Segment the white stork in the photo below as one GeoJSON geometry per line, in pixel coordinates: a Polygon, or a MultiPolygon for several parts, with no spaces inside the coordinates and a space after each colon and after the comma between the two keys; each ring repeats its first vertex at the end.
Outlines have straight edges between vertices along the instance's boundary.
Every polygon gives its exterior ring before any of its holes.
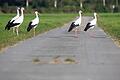
{"type": "Polygon", "coordinates": [[[35,12],[36,18],[31,21],[28,26],[27,29],[28,33],[32,28],[34,32],[34,37],[35,35],[35,30],[37,26],[39,23],[39,18],[38,14],[39,14],[36,10],[35,12]]]}
{"type": "MultiPolygon", "coordinates": [[[[17,15],[10,20],[9,21],[6,26],[5,29],[6,31],[6,29],[9,30],[10,30],[10,27],[11,23],[15,21],[20,15],[19,11],[20,9],[21,8],[17,7],[17,15]]],[[[14,29],[13,27],[13,31],[14,33],[14,29]]]]}
{"type": "Polygon", "coordinates": [[[21,11],[21,16],[19,16],[16,20],[12,21],[8,27],[8,29],[13,28],[15,28],[17,35],[19,35],[18,30],[19,26],[23,23],[24,17],[23,11],[24,9],[22,6],[21,11]]]}
{"type": "Polygon", "coordinates": [[[72,23],[69,28],[68,31],[69,32],[73,30],[74,28],[75,30],[75,37],[77,37],[77,33],[78,29],[81,24],[81,17],[82,11],[80,9],[79,13],[79,17],[76,21],[72,22],[72,23]]]}
{"type": "Polygon", "coordinates": [[[87,23],[86,27],[85,27],[84,31],[86,31],[90,29],[92,29],[96,26],[97,22],[97,13],[94,13],[94,19],[87,23]]]}

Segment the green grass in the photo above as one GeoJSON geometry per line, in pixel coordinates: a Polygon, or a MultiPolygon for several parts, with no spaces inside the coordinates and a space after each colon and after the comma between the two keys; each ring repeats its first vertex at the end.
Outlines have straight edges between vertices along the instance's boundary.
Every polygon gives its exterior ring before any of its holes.
{"type": "Polygon", "coordinates": [[[106,33],[107,33],[113,38],[120,42],[120,13],[102,13],[100,14],[99,15],[99,21],[98,21],[100,26],[103,28],[106,33]]]}
{"type": "MultiPolygon", "coordinates": [[[[9,20],[15,15],[13,14],[0,14],[0,50],[3,48],[7,47],[5,46],[10,46],[18,42],[19,41],[21,41],[25,39],[29,38],[33,36],[33,32],[31,31],[32,32],[27,32],[26,29],[28,25],[29,22],[33,19],[34,19],[35,16],[31,14],[26,14],[25,17],[23,24],[20,26],[19,36],[15,36],[17,35],[13,33],[11,29],[10,31],[4,30],[6,23],[7,25],[8,20],[9,20]]],[[[67,22],[68,22],[73,19],[76,15],[77,14],[41,14],[40,17],[40,23],[36,29],[36,34],[39,34],[54,28],[59,27],[61,26],[67,22]]]]}

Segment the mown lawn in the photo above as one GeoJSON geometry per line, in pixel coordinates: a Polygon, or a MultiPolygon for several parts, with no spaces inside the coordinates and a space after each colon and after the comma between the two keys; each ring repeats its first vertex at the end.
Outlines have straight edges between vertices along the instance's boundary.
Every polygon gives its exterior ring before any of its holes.
{"type": "Polygon", "coordinates": [[[98,21],[100,26],[104,29],[104,31],[108,34],[114,39],[120,42],[120,13],[102,13],[100,14],[99,15],[99,21],[98,21]]]}
{"type": "MultiPolygon", "coordinates": [[[[10,31],[4,30],[6,23],[7,25],[8,20],[9,20],[14,16],[16,15],[14,14],[0,14],[0,50],[3,48],[7,47],[5,46],[10,46],[18,42],[19,41],[29,38],[33,36],[33,32],[31,31],[32,32],[27,32],[26,29],[28,25],[29,21],[30,21],[35,17],[33,13],[33,15],[31,14],[26,14],[25,17],[23,24],[20,26],[20,29],[19,36],[15,36],[17,35],[13,33],[12,30],[12,28],[10,31]]],[[[36,34],[39,34],[54,28],[59,27],[66,23],[67,22],[68,22],[74,18],[75,18],[76,14],[41,14],[40,17],[40,23],[36,29],[36,34]]]]}

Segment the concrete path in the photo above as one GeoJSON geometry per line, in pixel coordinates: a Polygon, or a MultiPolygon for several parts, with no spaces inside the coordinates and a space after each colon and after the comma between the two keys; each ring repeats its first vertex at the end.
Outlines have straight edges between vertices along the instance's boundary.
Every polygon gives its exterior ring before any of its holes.
{"type": "MultiPolygon", "coordinates": [[[[41,35],[39,35],[31,39],[21,42],[14,46],[9,48],[0,55],[0,80],[120,80],[120,48],[117,47],[113,42],[101,29],[97,27],[93,30],[88,31],[90,32],[84,33],[86,32],[81,31],[79,35],[79,38],[74,38],[74,32],[67,33],[67,29],[70,24],[70,23],[63,26],[65,27],[55,29],[41,35]],[[67,64],[64,60],[68,58],[70,58],[76,61],[73,63],[67,64]],[[54,61],[55,57],[58,57],[60,62],[57,63],[59,64],[55,64],[54,61]],[[89,33],[93,33],[97,36],[91,37],[87,34],[89,33]],[[36,58],[40,60],[40,62],[38,63],[33,63],[33,62],[36,58]]],[[[83,31],[83,29],[86,23],[85,21],[88,21],[92,18],[88,17],[83,17],[83,21],[82,28],[83,31]]]]}

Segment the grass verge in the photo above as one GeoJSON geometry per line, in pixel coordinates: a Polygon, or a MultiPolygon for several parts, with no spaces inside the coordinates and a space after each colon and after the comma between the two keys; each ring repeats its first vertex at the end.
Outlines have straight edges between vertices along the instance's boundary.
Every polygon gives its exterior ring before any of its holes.
{"type": "MultiPolygon", "coordinates": [[[[3,47],[4,48],[8,46],[10,46],[18,42],[19,41],[26,40],[24,39],[31,38],[33,36],[33,32],[31,31],[32,32],[27,32],[26,29],[28,25],[29,22],[33,19],[34,19],[35,15],[30,14],[26,14],[25,17],[23,24],[20,26],[19,31],[20,29],[19,34],[21,35],[17,36],[16,37],[16,33],[15,35],[12,31],[13,30],[7,31],[4,30],[6,23],[7,25],[8,20],[9,20],[15,15],[13,14],[0,14],[0,19],[1,17],[0,22],[0,51],[3,47]]],[[[76,15],[77,14],[41,14],[40,17],[40,23],[36,29],[36,34],[39,34],[50,30],[54,28],[59,27],[66,23],[67,22],[68,22],[73,19],[76,15]]]]}
{"type": "Polygon", "coordinates": [[[117,44],[120,44],[120,13],[103,13],[99,14],[99,21],[98,19],[99,24],[98,22],[99,26],[101,26],[104,30],[105,32],[113,38],[116,43],[117,41],[117,44]]]}

